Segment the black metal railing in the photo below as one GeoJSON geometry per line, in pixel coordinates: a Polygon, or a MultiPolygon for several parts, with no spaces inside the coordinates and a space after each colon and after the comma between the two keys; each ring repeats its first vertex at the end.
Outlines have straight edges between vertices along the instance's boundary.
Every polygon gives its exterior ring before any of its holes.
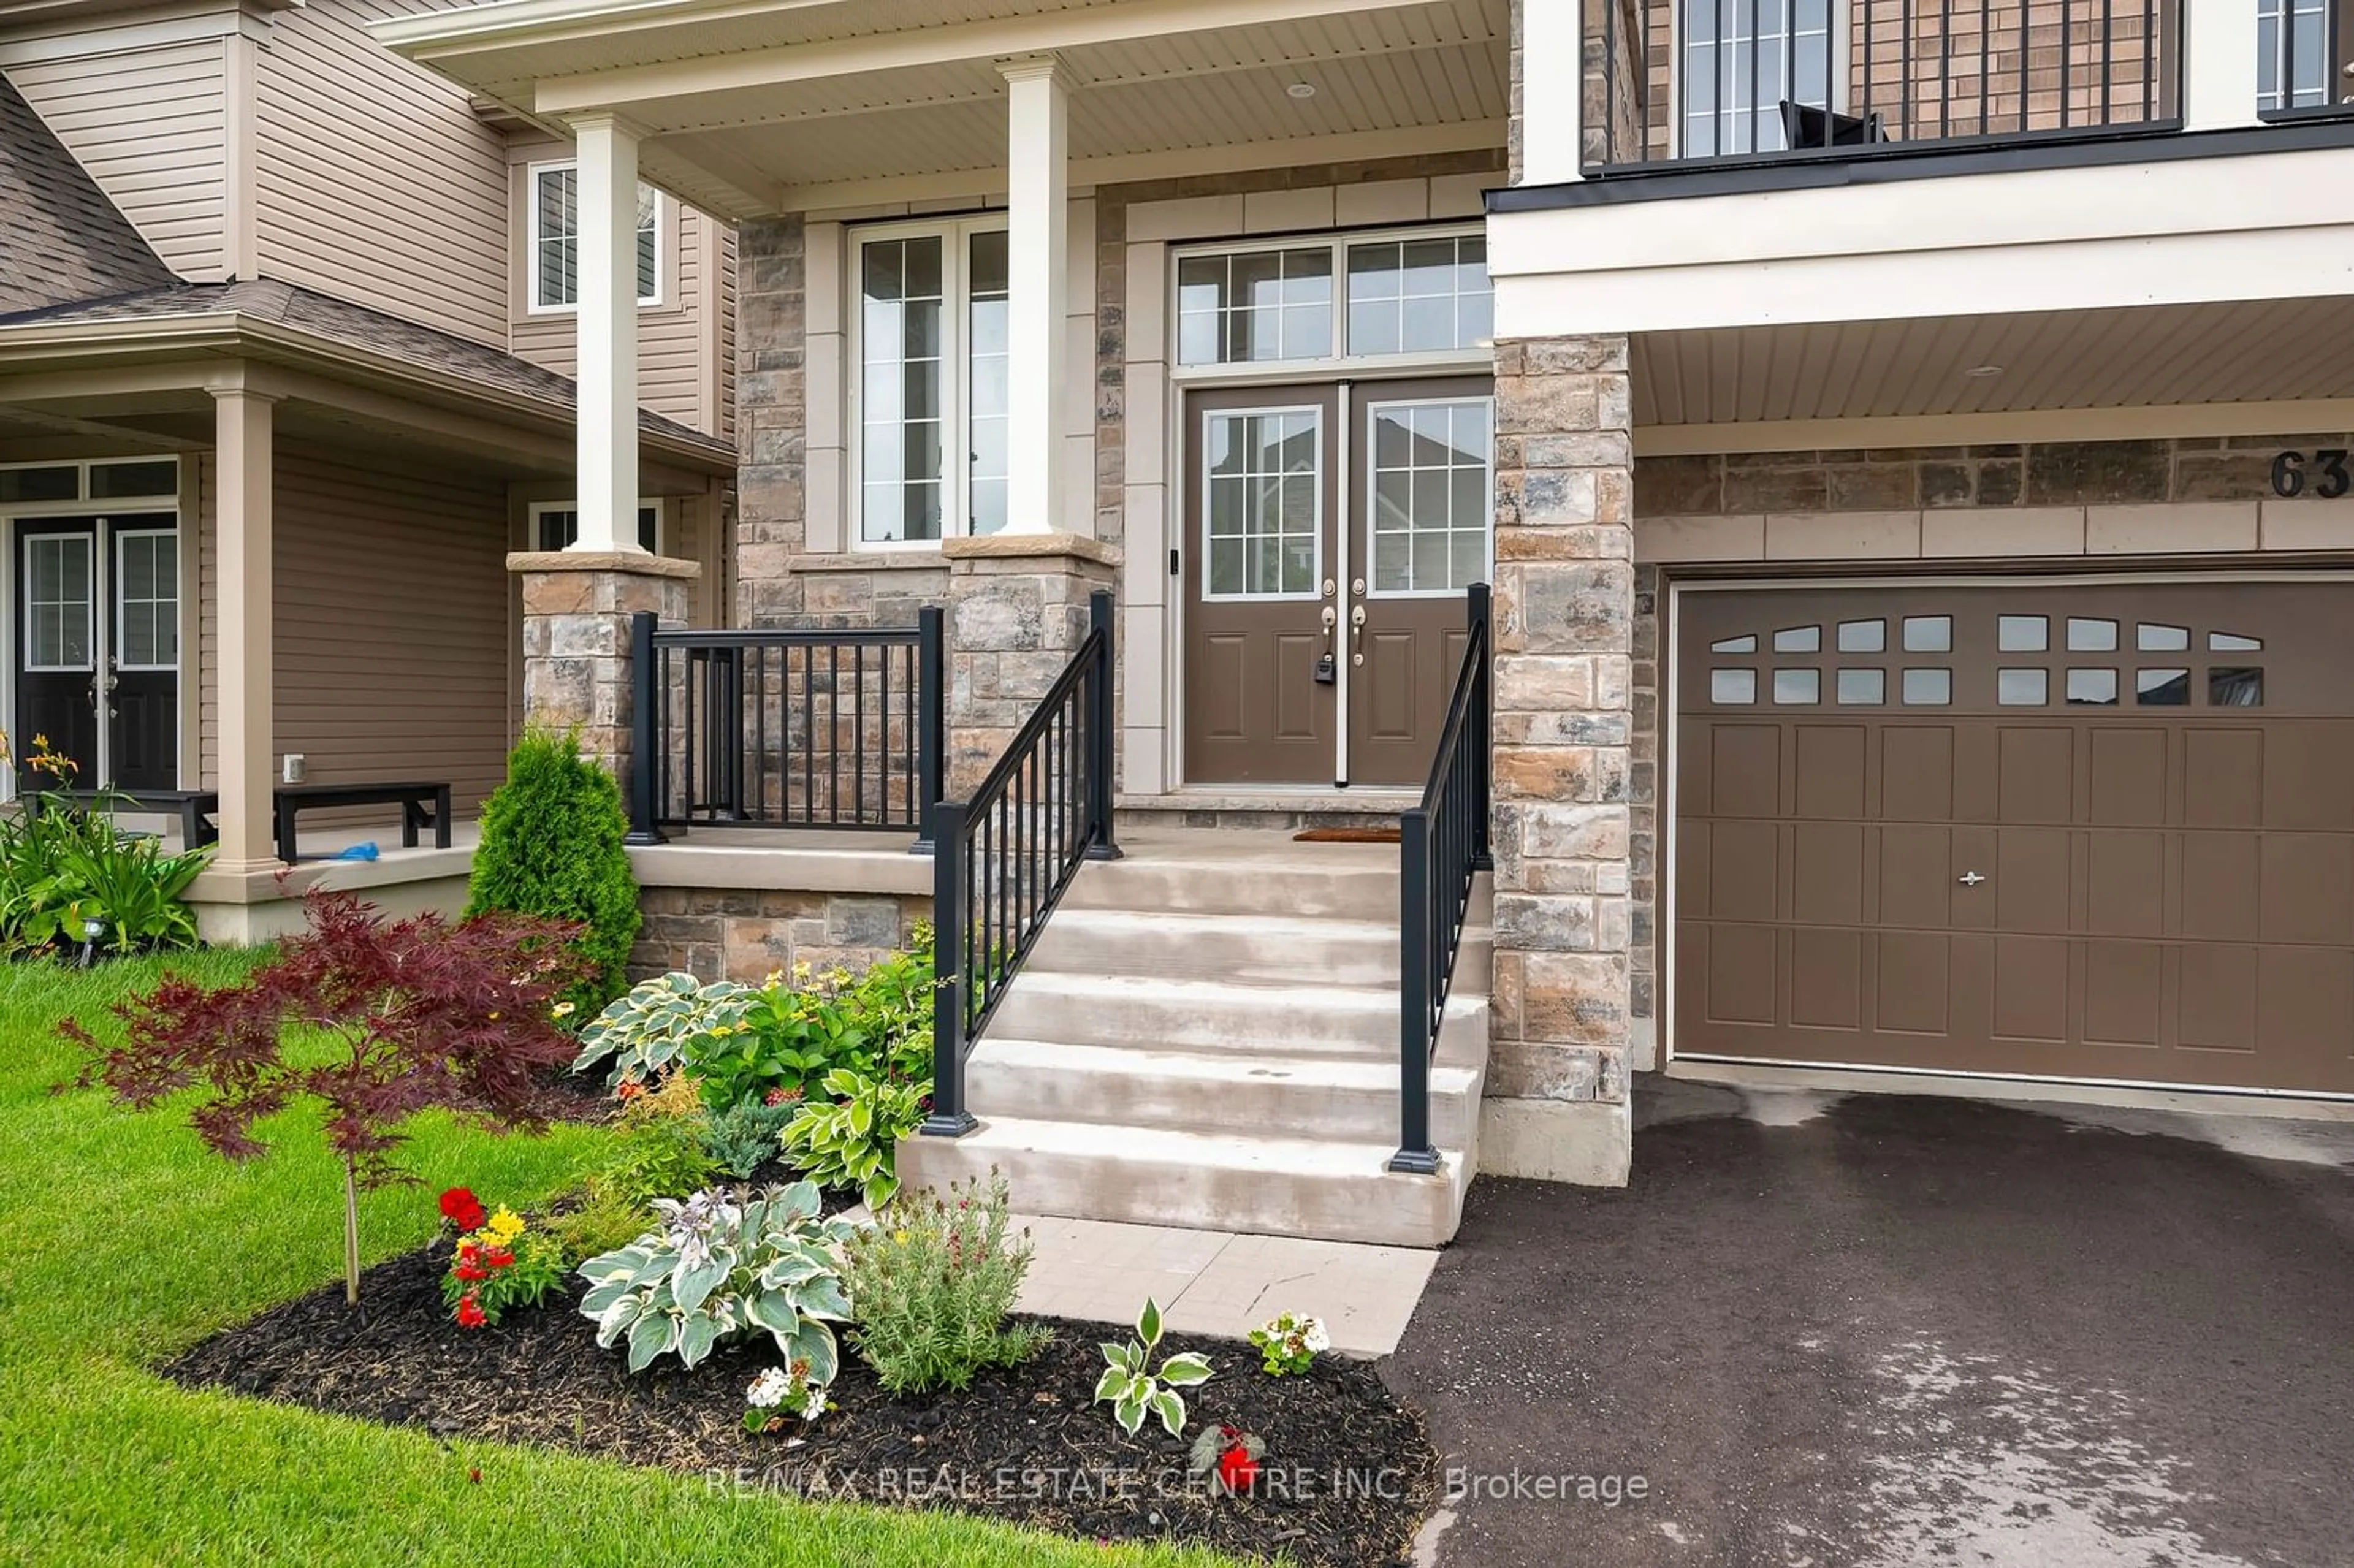
{"type": "Polygon", "coordinates": [[[1585,161],[1598,168],[1842,150],[1850,157],[1879,144],[1987,143],[2172,128],[2181,116],[2181,11],[2178,0],[1857,0],[1844,6],[1823,0],[1585,0],[1588,42],[1599,41],[1599,122],[1588,127],[1585,161]]]}
{"type": "Polygon", "coordinates": [[[929,844],[944,755],[945,662],[942,611],[928,606],[914,628],[808,630],[664,630],[652,613],[641,612],[632,620],[632,757],[629,800],[632,842],[660,842],[665,828],[698,825],[790,829],[913,829],[919,852],[929,844]]]}
{"type": "Polygon", "coordinates": [[[1426,789],[1418,805],[1401,816],[1401,1143],[1388,1165],[1391,1171],[1429,1174],[1438,1171],[1438,1158],[1431,1135],[1429,1075],[1478,872],[1490,868],[1490,664],[1491,639],[1490,589],[1477,583],[1469,589],[1467,638],[1426,789]]]}
{"type": "Polygon", "coordinates": [[[930,1136],[960,1136],[977,1125],[965,1101],[965,1060],[1084,860],[1119,858],[1113,826],[1114,726],[1113,596],[1099,590],[1090,597],[1088,632],[1036,709],[967,800],[939,802],[935,814],[935,1021],[933,1105],[920,1131],[930,1136]]]}

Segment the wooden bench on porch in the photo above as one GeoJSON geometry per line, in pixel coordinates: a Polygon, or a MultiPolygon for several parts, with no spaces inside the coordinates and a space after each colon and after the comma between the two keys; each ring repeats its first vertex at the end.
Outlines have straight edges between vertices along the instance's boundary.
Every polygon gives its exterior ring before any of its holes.
{"type": "Polygon", "coordinates": [[[217,790],[143,789],[135,790],[70,788],[42,790],[27,788],[20,797],[27,815],[37,814],[45,797],[53,797],[85,806],[109,801],[130,810],[180,818],[183,850],[217,842],[218,833],[212,819],[219,810],[217,790]]]}
{"type": "Polygon", "coordinates": [[[279,859],[291,865],[297,861],[297,815],[302,810],[397,803],[402,810],[402,847],[417,848],[421,828],[432,826],[436,848],[451,847],[451,785],[445,781],[408,781],[387,783],[312,783],[279,786],[274,789],[276,842],[279,859]]]}

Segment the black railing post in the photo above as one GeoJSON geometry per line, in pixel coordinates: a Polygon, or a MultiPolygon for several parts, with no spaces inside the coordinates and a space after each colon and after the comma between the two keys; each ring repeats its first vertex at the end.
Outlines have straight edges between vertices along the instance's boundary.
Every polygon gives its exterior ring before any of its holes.
{"type": "Polygon", "coordinates": [[[1429,1086],[1431,995],[1435,978],[1431,971],[1430,817],[1426,808],[1416,807],[1401,815],[1401,1144],[1387,1166],[1393,1171],[1435,1175],[1439,1160],[1430,1136],[1429,1086]]]}
{"type": "Polygon", "coordinates": [[[917,689],[917,835],[910,853],[921,854],[936,853],[936,815],[944,793],[946,668],[943,608],[936,605],[920,608],[914,677],[917,689]]]}
{"type": "Polygon", "coordinates": [[[638,845],[665,842],[665,836],[657,825],[656,789],[661,764],[656,739],[658,706],[664,695],[653,644],[659,617],[652,611],[638,611],[631,619],[631,644],[632,693],[631,766],[626,782],[630,823],[625,842],[638,845]]]}
{"type": "Polygon", "coordinates": [[[923,1136],[957,1137],[973,1130],[979,1124],[965,1105],[964,1065],[968,990],[973,978],[964,971],[967,925],[970,913],[964,905],[967,808],[965,802],[935,801],[934,954],[934,1047],[932,1107],[918,1130],[923,1136]]]}
{"type": "Polygon", "coordinates": [[[1114,786],[1117,744],[1114,691],[1115,652],[1114,597],[1108,589],[1092,591],[1089,601],[1090,635],[1097,646],[1096,666],[1090,676],[1088,786],[1093,842],[1087,851],[1089,860],[1121,859],[1114,827],[1114,786]]]}
{"type": "Polygon", "coordinates": [[[1464,742],[1474,746],[1471,766],[1473,782],[1471,863],[1474,870],[1493,870],[1490,833],[1492,743],[1492,589],[1488,583],[1474,583],[1467,593],[1468,630],[1479,652],[1469,727],[1464,742]]]}

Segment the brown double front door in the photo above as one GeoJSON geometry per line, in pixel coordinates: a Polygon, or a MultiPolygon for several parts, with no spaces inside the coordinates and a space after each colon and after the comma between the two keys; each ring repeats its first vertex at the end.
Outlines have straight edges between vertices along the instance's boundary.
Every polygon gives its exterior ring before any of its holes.
{"type": "Polygon", "coordinates": [[[2354,621],[2345,581],[2207,581],[1685,590],[1677,599],[1670,1042],[1676,1054],[2329,1093],[2354,1093],[2354,621]]]}
{"type": "Polygon", "coordinates": [[[1466,588],[1490,577],[1492,529],[1492,385],[1485,378],[1460,377],[1195,392],[1187,399],[1183,489],[1177,562],[1184,587],[1183,742],[1186,781],[1194,784],[1420,784],[1427,772],[1464,635],[1466,588]]]}

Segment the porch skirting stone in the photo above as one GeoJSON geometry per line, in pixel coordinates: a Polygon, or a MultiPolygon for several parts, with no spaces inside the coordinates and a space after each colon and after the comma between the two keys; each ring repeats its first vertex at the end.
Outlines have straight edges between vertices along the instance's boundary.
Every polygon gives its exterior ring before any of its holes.
{"type": "Polygon", "coordinates": [[[1631,1107],[1624,1097],[1614,1102],[1490,1097],[1482,1102],[1479,1150],[1480,1174],[1601,1186],[1624,1186],[1628,1181],[1631,1163],[1631,1107]]]}
{"type": "Polygon", "coordinates": [[[951,799],[970,795],[1034,713],[1087,633],[1090,595],[1115,586],[1121,555],[1118,547],[1084,536],[1052,533],[990,535],[945,541],[941,549],[949,563],[947,637],[949,656],[947,790],[951,799]]]}
{"type": "Polygon", "coordinates": [[[755,984],[770,973],[805,963],[820,973],[838,967],[855,974],[907,946],[917,924],[932,916],[929,895],[648,886],[640,895],[643,923],[628,969],[632,981],[680,969],[706,981],[727,978],[755,984]]]}

